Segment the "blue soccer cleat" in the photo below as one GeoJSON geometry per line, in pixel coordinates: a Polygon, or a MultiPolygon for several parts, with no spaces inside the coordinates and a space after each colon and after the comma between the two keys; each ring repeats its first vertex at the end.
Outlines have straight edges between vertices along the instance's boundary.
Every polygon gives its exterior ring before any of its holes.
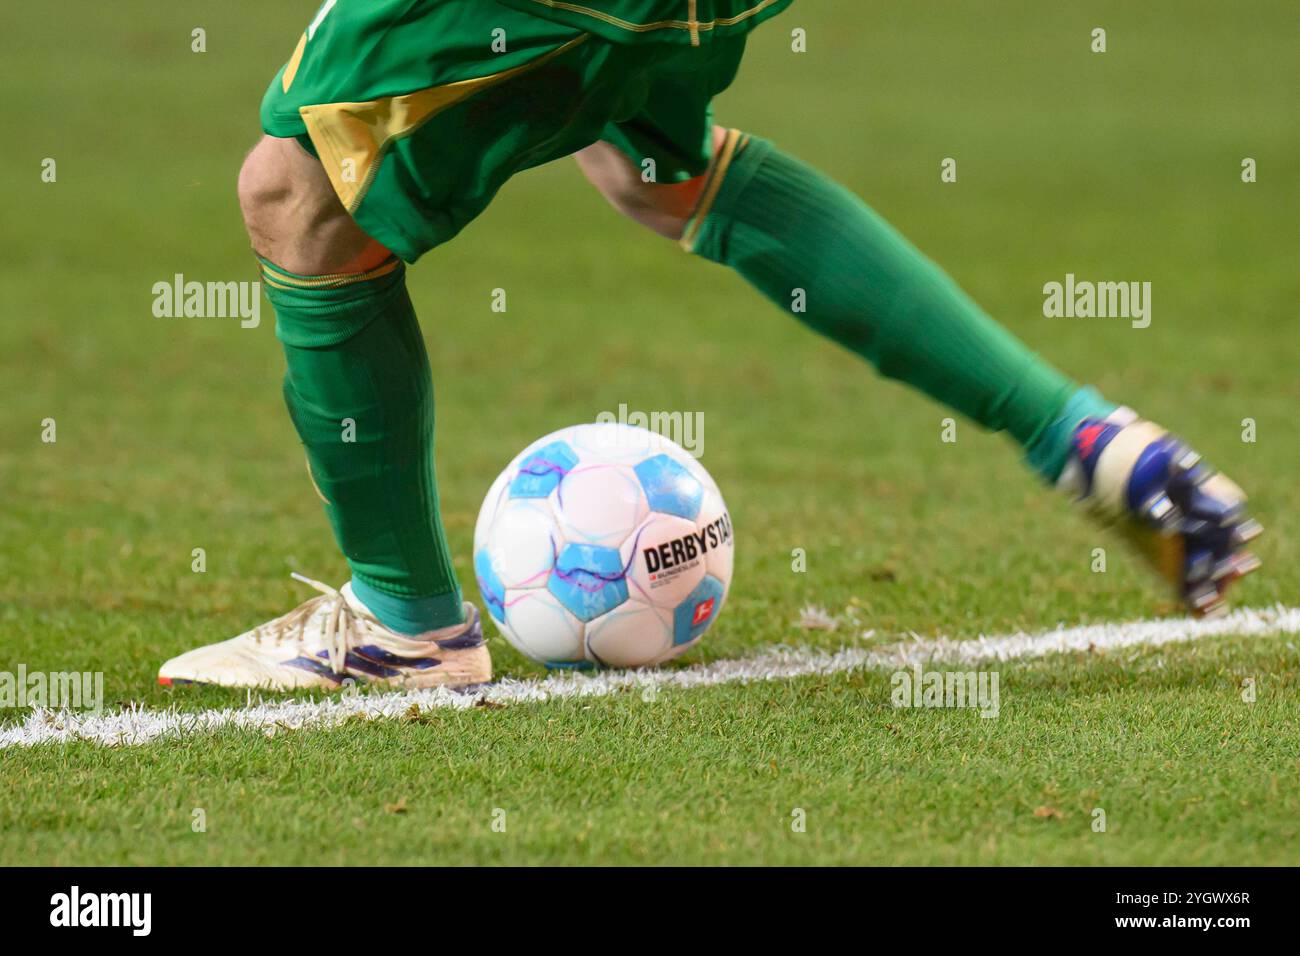
{"type": "Polygon", "coordinates": [[[1203,462],[1200,456],[1179,439],[1124,407],[1104,419],[1086,418],[1073,429],[1071,457],[1058,483],[1105,523],[1118,525],[1165,580],[1175,587],[1181,599],[1197,617],[1218,613],[1225,608],[1224,595],[1229,583],[1258,568],[1260,562],[1245,546],[1263,530],[1246,512],[1246,497],[1238,486],[1203,462]]]}

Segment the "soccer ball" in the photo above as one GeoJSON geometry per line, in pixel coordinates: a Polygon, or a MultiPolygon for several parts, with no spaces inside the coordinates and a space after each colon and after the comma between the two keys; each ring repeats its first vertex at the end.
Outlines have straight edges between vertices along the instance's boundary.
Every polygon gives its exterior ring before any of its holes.
{"type": "Polygon", "coordinates": [[[474,567],[484,602],[499,631],[523,654],[550,667],[641,667],[660,663],[689,650],[716,619],[726,598],[732,573],[734,546],[731,521],[719,489],[705,469],[679,445],[646,429],[609,422],[571,426],[543,437],[522,451],[492,484],[478,516],[474,538],[474,567]]]}

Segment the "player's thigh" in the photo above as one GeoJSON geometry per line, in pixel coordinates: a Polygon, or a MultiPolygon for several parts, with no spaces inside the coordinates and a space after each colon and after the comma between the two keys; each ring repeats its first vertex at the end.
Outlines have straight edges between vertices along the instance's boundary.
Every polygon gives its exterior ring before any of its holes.
{"type": "Polygon", "coordinates": [[[409,262],[453,236],[484,209],[503,183],[515,172],[570,154],[595,140],[612,117],[630,115],[636,107],[627,100],[646,85],[635,78],[666,53],[652,45],[623,47],[576,29],[478,0],[338,0],[322,9],[267,92],[262,109],[263,128],[269,135],[295,137],[317,156],[338,200],[364,231],[409,262]]]}
{"type": "Polygon", "coordinates": [[[732,83],[739,69],[745,48],[745,35],[722,38],[698,47],[683,47],[649,69],[645,91],[634,112],[606,124],[599,138],[615,147],[637,167],[641,181],[656,184],[676,184],[699,176],[707,172],[713,154],[714,130],[712,100],[732,83]]]}

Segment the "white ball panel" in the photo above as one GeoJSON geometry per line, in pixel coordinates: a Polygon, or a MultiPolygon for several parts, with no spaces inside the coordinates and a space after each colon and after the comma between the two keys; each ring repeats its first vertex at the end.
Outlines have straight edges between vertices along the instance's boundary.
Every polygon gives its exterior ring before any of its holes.
{"type": "Polygon", "coordinates": [[[543,589],[507,590],[505,600],[505,614],[508,627],[507,637],[516,648],[537,662],[571,662],[584,660],[584,631],[582,623],[558,602],[554,595],[543,589]]]}
{"type": "Polygon", "coordinates": [[[514,473],[513,468],[506,468],[493,483],[484,499],[478,514],[475,525],[473,549],[476,554],[485,544],[493,521],[506,494],[507,486],[514,473]]]}
{"type": "Polygon", "coordinates": [[[552,496],[561,530],[568,541],[618,547],[650,513],[644,492],[634,472],[627,466],[596,464],[579,465],[564,478],[552,496]]]}
{"type": "Polygon", "coordinates": [[[675,516],[652,513],[648,520],[638,528],[621,549],[630,596],[659,607],[672,608],[681,603],[705,576],[705,556],[698,553],[698,545],[693,540],[696,530],[695,522],[675,516]],[[697,549],[694,559],[690,556],[690,547],[697,549]]]}
{"type": "Polygon", "coordinates": [[[490,615],[484,615],[485,620],[490,620],[498,633],[507,639],[509,643],[522,651],[522,647],[518,638],[508,624],[497,620],[490,615]]]}
{"type": "Polygon", "coordinates": [[[698,519],[699,528],[706,531],[706,564],[708,573],[720,581],[725,589],[729,588],[734,566],[734,538],[730,533],[730,519],[721,495],[715,489],[706,492],[698,519]],[[725,516],[727,521],[718,523],[725,516]],[[713,543],[716,534],[718,543],[713,543]]]}
{"type": "Polygon", "coordinates": [[[589,654],[592,660],[610,667],[632,667],[651,666],[666,658],[673,649],[673,632],[671,615],[667,611],[639,601],[629,600],[618,608],[588,624],[586,637],[589,654]]]}
{"type": "Polygon", "coordinates": [[[680,645],[675,645],[670,647],[665,655],[655,663],[662,664],[672,660],[691,650],[697,646],[702,639],[703,635],[680,645]]]}
{"type": "Polygon", "coordinates": [[[506,501],[493,523],[487,542],[493,565],[506,589],[545,587],[547,575],[553,566],[555,556],[564,543],[555,525],[547,499],[511,499],[506,501]]]}
{"type": "Polygon", "coordinates": [[[615,422],[601,422],[576,426],[568,429],[569,441],[583,462],[600,462],[633,465],[654,454],[653,445],[658,436],[649,431],[615,422]]]}

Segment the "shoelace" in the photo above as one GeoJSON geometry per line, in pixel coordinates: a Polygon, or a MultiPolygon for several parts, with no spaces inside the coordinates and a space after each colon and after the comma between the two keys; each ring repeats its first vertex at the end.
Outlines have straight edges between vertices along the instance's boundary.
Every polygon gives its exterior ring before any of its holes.
{"type": "Polygon", "coordinates": [[[306,624],[323,606],[329,607],[324,632],[324,642],[330,658],[330,665],[335,674],[342,674],[345,669],[347,651],[359,629],[357,616],[339,590],[295,572],[291,572],[291,577],[316,589],[322,594],[305,602],[290,612],[258,628],[253,633],[259,643],[265,635],[278,644],[290,638],[300,643],[304,640],[306,624]]]}

